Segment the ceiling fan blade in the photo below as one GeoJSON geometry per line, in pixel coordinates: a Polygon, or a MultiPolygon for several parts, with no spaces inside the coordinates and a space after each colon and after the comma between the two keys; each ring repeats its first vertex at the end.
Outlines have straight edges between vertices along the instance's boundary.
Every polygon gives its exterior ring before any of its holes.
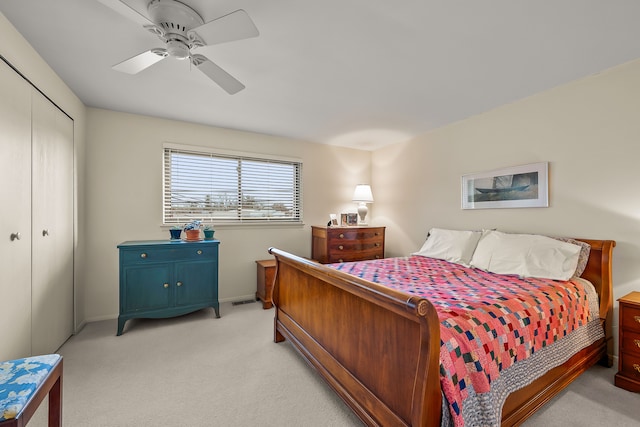
{"type": "Polygon", "coordinates": [[[168,56],[166,49],[153,49],[137,55],[113,66],[114,70],[130,74],[135,74],[147,68],[168,56]]]}
{"type": "Polygon", "coordinates": [[[193,29],[190,33],[194,32],[203,40],[205,45],[212,45],[259,36],[259,32],[255,25],[247,13],[244,10],[240,9],[235,11],[193,29]]]}
{"type": "Polygon", "coordinates": [[[221,68],[202,55],[196,54],[191,57],[192,64],[196,66],[201,71],[217,84],[230,94],[235,94],[246,87],[236,79],[221,68]]]}
{"type": "Polygon", "coordinates": [[[97,0],[101,3],[134,22],[144,26],[151,25],[155,25],[149,19],[133,8],[127,4],[119,0],[97,0]]]}

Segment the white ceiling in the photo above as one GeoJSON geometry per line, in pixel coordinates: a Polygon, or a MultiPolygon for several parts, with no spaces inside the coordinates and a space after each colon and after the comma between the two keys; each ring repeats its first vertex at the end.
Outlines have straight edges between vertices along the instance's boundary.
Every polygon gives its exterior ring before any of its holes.
{"type": "MultiPolygon", "coordinates": [[[[322,0],[185,0],[206,22],[240,8],[246,10],[260,31],[259,37],[198,49],[247,86],[243,91],[230,96],[187,62],[168,58],[134,76],[116,72],[111,66],[146,50],[164,45],[152,34],[95,0],[0,0],[0,10],[87,106],[147,115],[369,150],[407,139],[427,131],[640,57],[640,3],[636,0],[482,0],[322,0]]],[[[146,0],[127,0],[133,6],[145,11],[146,0]]]]}

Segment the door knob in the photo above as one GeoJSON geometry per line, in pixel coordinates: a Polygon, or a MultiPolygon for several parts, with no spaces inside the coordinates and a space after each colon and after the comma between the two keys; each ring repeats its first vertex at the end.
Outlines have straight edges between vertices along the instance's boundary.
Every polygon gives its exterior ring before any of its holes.
{"type": "Polygon", "coordinates": [[[43,238],[44,236],[48,236],[49,234],[49,233],[47,229],[43,229],[42,234],[43,238]]]}
{"type": "Polygon", "coordinates": [[[21,236],[20,232],[16,232],[18,233],[11,233],[10,238],[11,241],[18,240],[20,240],[21,236]]]}

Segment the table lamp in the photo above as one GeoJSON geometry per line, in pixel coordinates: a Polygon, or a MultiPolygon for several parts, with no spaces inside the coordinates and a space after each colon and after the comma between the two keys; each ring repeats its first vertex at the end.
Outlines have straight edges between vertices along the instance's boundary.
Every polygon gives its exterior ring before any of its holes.
{"type": "Polygon", "coordinates": [[[371,203],[374,201],[370,185],[361,185],[356,186],[353,197],[352,201],[359,203],[357,211],[359,215],[360,219],[360,225],[368,225],[365,221],[366,216],[368,212],[367,203],[371,203]]]}

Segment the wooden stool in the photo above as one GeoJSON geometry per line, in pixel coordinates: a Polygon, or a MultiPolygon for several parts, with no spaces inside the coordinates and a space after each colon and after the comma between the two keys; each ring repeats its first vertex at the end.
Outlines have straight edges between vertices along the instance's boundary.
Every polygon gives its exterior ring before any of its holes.
{"type": "Polygon", "coordinates": [[[21,427],[26,426],[47,394],[49,395],[49,410],[48,427],[60,427],[62,422],[62,379],[63,365],[62,356],[55,354],[50,354],[0,362],[0,427],[21,427]]]}

